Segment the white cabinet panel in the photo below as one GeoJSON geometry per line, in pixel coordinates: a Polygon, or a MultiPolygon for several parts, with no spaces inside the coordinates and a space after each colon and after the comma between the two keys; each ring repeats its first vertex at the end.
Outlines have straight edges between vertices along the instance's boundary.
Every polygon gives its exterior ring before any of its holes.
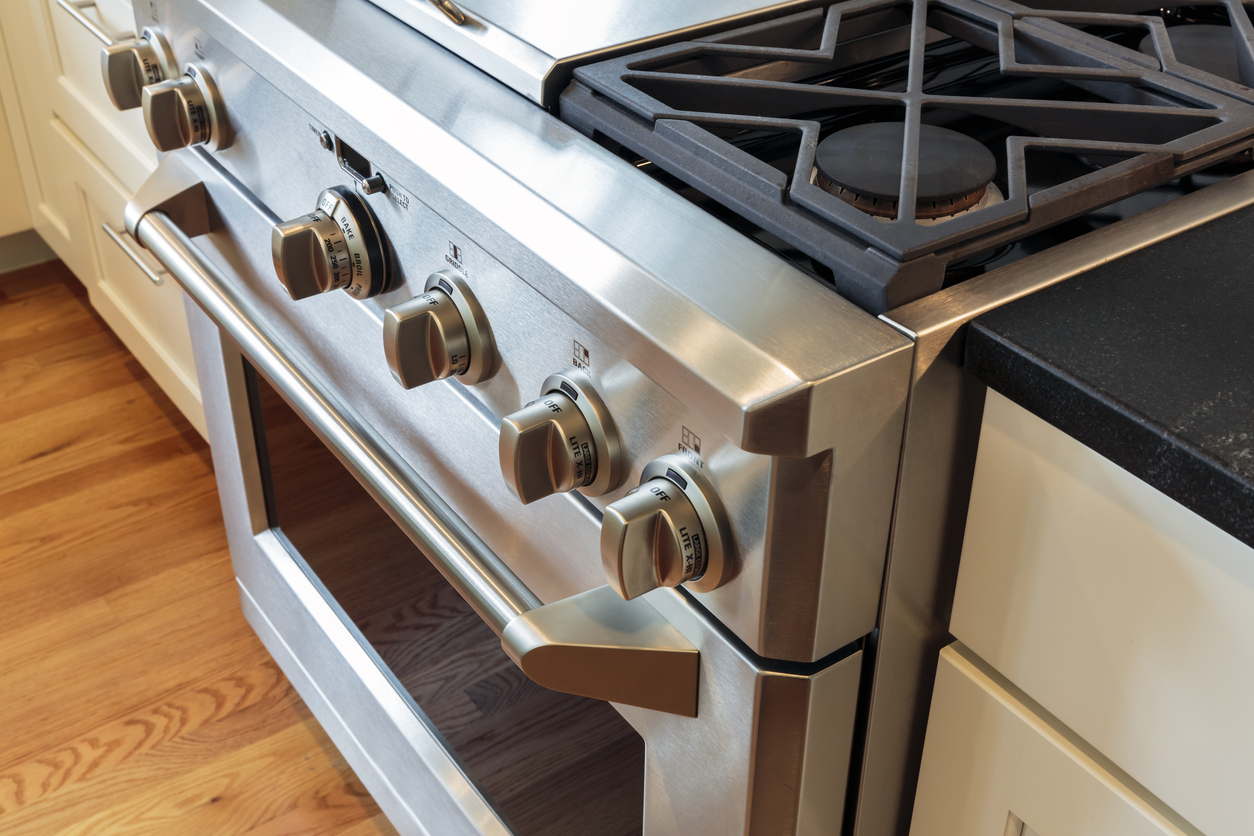
{"type": "MultiPolygon", "coordinates": [[[[0,86],[0,151],[0,181],[9,184],[10,192],[5,200],[0,203],[0,237],[11,235],[31,228],[30,215],[23,193],[17,158],[10,132],[9,122],[5,109],[16,106],[16,101],[9,102],[4,88],[0,86]]],[[[0,49],[0,75],[8,73],[6,56],[3,49],[0,49]]],[[[18,121],[15,126],[20,129],[22,124],[18,121]]]]}
{"type": "Polygon", "coordinates": [[[181,287],[171,278],[161,274],[159,265],[124,232],[123,212],[130,193],[84,145],[68,135],[58,137],[63,166],[76,182],[87,222],[95,280],[86,283],[92,305],[203,437],[206,431],[181,287]]]}
{"type": "MultiPolygon", "coordinates": [[[[156,165],[157,155],[147,136],[141,108],[120,112],[115,109],[104,88],[100,59],[103,44],[55,0],[35,0],[48,23],[52,66],[55,82],[50,89],[53,109],[75,135],[83,139],[109,170],[133,192],[156,165]]],[[[115,38],[129,38],[135,35],[132,8],[123,0],[97,0],[96,5],[83,9],[82,14],[115,38]]]]}
{"type": "Polygon", "coordinates": [[[87,246],[84,221],[74,186],[55,150],[53,136],[65,127],[51,105],[54,76],[50,61],[51,49],[45,33],[44,6],[34,0],[11,0],[4,5],[0,23],[10,76],[0,73],[0,83],[32,226],[48,244],[84,282],[93,277],[93,265],[87,246]]]}
{"type": "Polygon", "coordinates": [[[1202,836],[1071,734],[957,644],[942,650],[933,698],[910,836],[1115,836],[1202,836]]]}
{"type": "Polygon", "coordinates": [[[959,640],[1208,836],[1248,836],[1251,829],[1247,798],[1254,781],[1254,551],[1017,405],[989,391],[951,628],[959,640]]]}

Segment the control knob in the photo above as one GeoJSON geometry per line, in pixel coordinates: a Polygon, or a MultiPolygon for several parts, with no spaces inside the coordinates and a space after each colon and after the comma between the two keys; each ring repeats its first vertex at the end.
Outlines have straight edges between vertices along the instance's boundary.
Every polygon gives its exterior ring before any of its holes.
{"type": "Polygon", "coordinates": [[[191,146],[202,145],[212,152],[229,147],[233,141],[233,132],[226,119],[224,106],[218,88],[207,72],[190,63],[181,76],[144,87],[142,91],[142,104],[147,128],[154,145],[161,151],[169,151],[191,146]]]}
{"type": "Polygon", "coordinates": [[[612,417],[587,376],[575,369],[548,377],[543,385],[541,397],[502,419],[499,445],[500,466],[506,482],[523,503],[527,504],[556,493],[578,490],[588,496],[599,496],[617,488],[622,478],[621,444],[612,417]]]}
{"type": "Polygon", "coordinates": [[[271,239],[273,263],[279,279],[293,300],[298,300],[341,288],[357,299],[371,297],[389,285],[391,266],[385,239],[374,215],[364,201],[347,187],[332,187],[319,194],[317,207],[311,214],[274,226],[271,239]]]}
{"type": "Polygon", "coordinates": [[[163,36],[149,28],[144,28],[140,37],[117,42],[103,49],[101,55],[102,74],[106,91],[117,110],[130,110],[141,106],[143,87],[157,84],[177,74],[173,54],[163,36]]]}
{"type": "Polygon", "coordinates": [[[457,271],[450,269],[430,275],[422,293],[384,312],[384,353],[394,378],[406,390],[434,381],[454,377],[466,384],[478,383],[490,377],[495,369],[495,345],[486,316],[466,281],[457,271]]]}
{"type": "Polygon", "coordinates": [[[732,562],[729,555],[731,539],[727,517],[718,496],[701,470],[677,453],[658,458],[645,467],[639,486],[605,509],[601,533],[602,561],[609,584],[627,601],[661,586],[676,587],[686,583],[690,589],[704,593],[720,586],[731,577],[732,562]]]}

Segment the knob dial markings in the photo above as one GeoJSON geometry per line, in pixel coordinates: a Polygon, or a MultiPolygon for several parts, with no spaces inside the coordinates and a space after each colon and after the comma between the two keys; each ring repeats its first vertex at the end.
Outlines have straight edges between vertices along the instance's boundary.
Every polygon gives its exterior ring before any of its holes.
{"type": "Polygon", "coordinates": [[[142,92],[144,87],[159,83],[177,74],[176,65],[171,51],[163,36],[151,28],[144,28],[140,37],[118,42],[103,49],[101,55],[102,74],[106,90],[117,110],[129,110],[142,106],[142,92]]]}
{"type": "Polygon", "coordinates": [[[578,490],[588,496],[598,496],[617,488],[622,478],[622,458],[620,438],[609,411],[586,374],[574,369],[548,377],[543,385],[541,397],[504,418],[501,427],[499,454],[503,478],[522,502],[527,504],[553,494],[578,490]]]}
{"type": "Polygon", "coordinates": [[[315,212],[275,226],[272,232],[272,255],[277,275],[293,299],[297,300],[340,289],[359,299],[375,295],[389,284],[391,266],[384,238],[371,211],[364,201],[346,187],[335,187],[321,192],[315,212]]]}
{"type": "Polygon", "coordinates": [[[485,315],[464,277],[454,270],[445,270],[429,276],[423,292],[385,311],[383,336],[385,356],[394,378],[403,388],[410,389],[441,379],[455,378],[466,385],[484,381],[494,373],[496,361],[494,340],[485,315]]]}
{"type": "Polygon", "coordinates": [[[627,601],[660,587],[676,587],[683,584],[698,592],[708,592],[724,584],[732,575],[733,566],[730,557],[731,530],[721,502],[705,474],[681,456],[670,454],[654,460],[643,470],[640,486],[606,508],[601,531],[602,562],[609,584],[627,601]]]}
{"type": "Polygon", "coordinates": [[[142,104],[147,128],[154,145],[161,151],[171,151],[185,147],[202,145],[212,152],[229,147],[234,138],[219,91],[209,74],[195,65],[189,63],[181,76],[143,87],[142,104]]]}

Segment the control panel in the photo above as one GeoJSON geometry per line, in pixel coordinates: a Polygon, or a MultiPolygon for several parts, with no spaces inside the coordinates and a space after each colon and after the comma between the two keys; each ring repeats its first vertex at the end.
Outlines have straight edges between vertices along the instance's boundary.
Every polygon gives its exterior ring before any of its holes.
{"type": "MultiPolygon", "coordinates": [[[[447,197],[448,185],[425,170],[430,157],[390,155],[362,126],[322,124],[208,39],[176,65],[156,32],[145,30],[147,36],[103,59],[121,105],[128,102],[123,80],[142,66],[138,93],[154,143],[164,151],[198,145],[242,185],[264,228],[233,233],[250,261],[269,257],[248,293],[288,328],[291,341],[360,414],[545,601],[609,584],[622,598],[633,599],[661,587],[682,587],[702,595],[702,605],[751,645],[762,632],[766,532],[778,504],[808,509],[802,522],[772,536],[785,545],[814,542],[827,512],[827,496],[800,477],[776,493],[772,458],[746,451],[712,425],[699,400],[674,382],[666,389],[623,353],[623,338],[598,332],[564,284],[546,285],[538,261],[500,261],[491,230],[479,230],[447,197]],[[724,588],[733,576],[747,576],[747,581],[724,588]]],[[[817,552],[803,556],[797,576],[814,576],[803,564],[823,561],[817,552]]],[[[242,197],[214,194],[222,206],[242,197]]]]}

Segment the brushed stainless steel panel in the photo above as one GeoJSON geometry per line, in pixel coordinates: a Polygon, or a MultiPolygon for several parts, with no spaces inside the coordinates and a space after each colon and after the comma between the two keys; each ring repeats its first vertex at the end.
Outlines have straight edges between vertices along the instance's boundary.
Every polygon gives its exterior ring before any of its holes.
{"type": "MultiPolygon", "coordinates": [[[[402,287],[359,305],[339,293],[292,303],[272,276],[266,224],[307,212],[321,189],[348,179],[319,137],[330,126],[315,119],[196,28],[180,24],[170,33],[178,55],[197,50],[219,81],[240,134],[233,147],[213,157],[248,187],[214,196],[224,207],[246,203],[258,226],[234,231],[233,258],[246,254],[251,267],[239,272],[297,342],[398,449],[414,451],[413,461],[463,514],[509,538],[492,545],[545,601],[600,585],[595,528],[601,509],[635,485],[647,461],[682,448],[684,437],[701,439],[700,457],[732,514],[742,577],[700,599],[756,651],[764,655],[801,661],[816,660],[872,630],[876,616],[903,415],[910,344],[824,288],[774,259],[778,281],[749,291],[756,277],[719,262],[705,264],[706,272],[722,270],[718,288],[686,272],[675,274],[690,286],[670,290],[669,279],[621,266],[622,276],[596,281],[617,295],[606,310],[626,333],[612,340],[599,316],[577,300],[579,287],[567,277],[544,283],[525,280],[481,245],[482,220],[468,233],[426,202],[441,195],[415,187],[385,167],[388,192],[365,197],[395,246],[402,287]],[[576,342],[588,352],[589,373],[608,403],[623,436],[626,477],[621,488],[591,501],[581,497],[551,497],[522,510],[480,453],[490,447],[495,458],[497,420],[534,398],[550,373],[572,367],[576,342]],[[496,377],[469,390],[453,382],[401,393],[382,363],[382,312],[420,291],[429,273],[451,265],[468,278],[488,314],[503,362],[496,377]],[[709,387],[708,371],[741,389],[782,386],[780,391],[740,398],[733,427],[710,411],[700,389],[709,387]],[[795,471],[794,455],[827,456],[826,486],[771,475],[795,471]],[[824,518],[805,526],[781,525],[777,509],[794,508],[815,490],[827,498],[814,509],[824,518]],[[678,351],[698,365],[699,385],[664,386],[678,351]],[[711,315],[687,297],[701,290],[703,305],[729,292],[753,295],[711,315]],[[790,567],[764,583],[771,552],[790,567]],[[675,337],[665,354],[638,355],[640,346],[664,342],[675,337]],[[560,530],[564,549],[541,549],[560,530]],[[645,302],[639,314],[621,307],[645,302]]],[[[688,204],[666,191],[662,209],[686,224],[688,204]]],[[[578,262],[580,272],[607,266],[599,253],[578,262]]],[[[760,262],[766,252],[736,236],[733,240],[760,262]]],[[[529,105],[527,115],[543,117],[545,129],[567,130],[529,105]]],[[[425,181],[425,170],[407,161],[402,169],[425,181]]],[[[586,240],[586,230],[571,239],[574,247],[586,240]]],[[[530,253],[527,276],[537,276],[530,253]]]]}

